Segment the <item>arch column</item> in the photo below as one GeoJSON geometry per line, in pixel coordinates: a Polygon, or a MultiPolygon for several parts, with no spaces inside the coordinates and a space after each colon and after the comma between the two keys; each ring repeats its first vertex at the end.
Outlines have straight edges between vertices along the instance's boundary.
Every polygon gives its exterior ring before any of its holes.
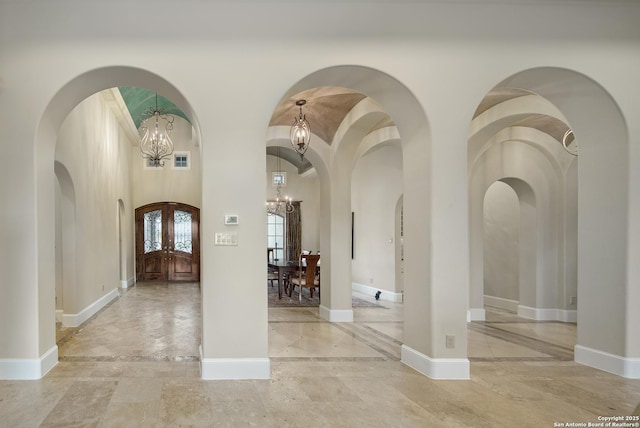
{"type": "MultiPolygon", "coordinates": [[[[3,247],[1,251],[0,267],[3,273],[3,283],[13,285],[2,288],[2,298],[0,302],[0,379],[39,379],[57,363],[58,355],[55,339],[54,269],[55,255],[51,244],[51,269],[50,302],[39,298],[39,269],[34,254],[38,253],[38,238],[35,194],[37,189],[33,146],[27,143],[34,138],[29,135],[28,110],[18,103],[13,104],[12,113],[8,119],[12,126],[0,127],[0,140],[19,142],[23,144],[7,145],[5,154],[15,163],[21,165],[21,175],[13,175],[10,168],[0,168],[0,175],[3,183],[14,183],[10,186],[0,186],[0,195],[6,204],[0,212],[4,240],[11,243],[11,248],[3,247]],[[49,319],[41,322],[40,311],[43,303],[50,314],[49,319]],[[43,333],[42,326],[49,322],[49,329],[43,333]]],[[[55,194],[53,171],[51,177],[51,195],[55,194]]],[[[51,230],[55,230],[55,216],[52,216],[51,230]]],[[[0,106],[9,99],[0,97],[0,106]]],[[[54,211],[54,202],[52,198],[50,213],[54,211]]],[[[56,238],[52,232],[51,243],[56,238]]]]}
{"type": "Polygon", "coordinates": [[[353,322],[351,275],[350,237],[351,226],[350,222],[351,218],[351,170],[346,159],[337,159],[333,166],[329,179],[329,183],[323,187],[328,187],[329,192],[323,192],[322,199],[330,202],[322,208],[322,214],[323,222],[322,229],[330,232],[322,234],[327,237],[325,241],[321,241],[322,254],[324,255],[324,248],[328,248],[328,257],[322,257],[325,260],[329,259],[328,270],[323,260],[321,283],[324,290],[321,294],[320,317],[333,322],[353,322]]]}
{"type": "Polygon", "coordinates": [[[426,159],[418,141],[403,141],[405,232],[405,339],[402,348],[402,361],[433,379],[470,379],[470,366],[467,356],[467,315],[469,278],[468,261],[468,235],[466,161],[466,137],[462,118],[453,115],[446,120],[459,119],[461,123],[440,128],[444,132],[434,136],[432,147],[432,159],[426,159]],[[431,218],[430,228],[428,223],[425,218],[431,218]],[[427,189],[426,183],[430,183],[430,193],[427,189]]]}
{"type": "Polygon", "coordinates": [[[344,119],[334,138],[332,146],[332,159],[329,177],[329,201],[328,214],[331,239],[329,243],[330,268],[328,274],[330,292],[328,297],[323,294],[320,309],[320,315],[327,320],[337,322],[353,322],[352,300],[351,217],[351,182],[356,153],[359,146],[366,135],[373,126],[387,116],[381,109],[369,99],[365,99],[352,109],[348,116],[344,119]]]}

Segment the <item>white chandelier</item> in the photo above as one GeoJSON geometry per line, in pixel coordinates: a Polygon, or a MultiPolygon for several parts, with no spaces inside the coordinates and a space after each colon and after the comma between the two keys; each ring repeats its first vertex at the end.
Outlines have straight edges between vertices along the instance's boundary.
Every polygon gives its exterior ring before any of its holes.
{"type": "Polygon", "coordinates": [[[142,122],[140,128],[140,132],[142,136],[140,144],[140,149],[142,157],[148,160],[149,166],[158,167],[164,166],[164,160],[172,156],[174,149],[174,144],[170,136],[173,127],[174,117],[158,106],[158,95],[156,92],[155,107],[151,107],[140,115],[142,122]]]}
{"type": "Polygon", "coordinates": [[[305,116],[302,112],[302,106],[306,104],[306,100],[302,99],[296,102],[296,105],[300,108],[299,115],[294,118],[293,124],[290,130],[290,137],[291,143],[294,149],[300,156],[302,161],[304,159],[304,155],[309,147],[311,133],[309,124],[305,116]]]}

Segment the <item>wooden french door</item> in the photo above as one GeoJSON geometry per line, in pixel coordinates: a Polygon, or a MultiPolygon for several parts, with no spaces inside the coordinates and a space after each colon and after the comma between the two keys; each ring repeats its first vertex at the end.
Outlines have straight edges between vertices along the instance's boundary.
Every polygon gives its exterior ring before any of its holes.
{"type": "Polygon", "coordinates": [[[199,215],[199,209],[189,205],[177,203],[164,202],[150,204],[136,209],[135,233],[136,237],[136,280],[141,281],[200,281],[199,215]]]}

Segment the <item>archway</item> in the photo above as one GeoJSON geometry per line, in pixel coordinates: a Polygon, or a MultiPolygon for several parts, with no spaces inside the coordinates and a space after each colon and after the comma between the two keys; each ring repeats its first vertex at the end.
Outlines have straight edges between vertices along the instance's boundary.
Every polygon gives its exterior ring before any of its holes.
{"type": "Polygon", "coordinates": [[[56,320],[66,326],[70,320],[65,320],[64,313],[71,314],[75,305],[76,283],[76,200],[73,181],[66,167],[57,160],[54,165],[54,170],[56,178],[56,221],[56,264],[56,293],[55,297],[56,309],[56,320]]]}
{"type": "Polygon", "coordinates": [[[127,250],[131,241],[130,240],[131,231],[127,227],[127,223],[125,205],[123,199],[118,199],[116,208],[117,228],[117,245],[120,287],[123,288],[127,288],[131,285],[132,281],[129,280],[130,264],[130,251],[127,250]]]}
{"type": "MultiPolygon", "coordinates": [[[[565,184],[566,168],[573,157],[562,149],[560,143],[552,136],[540,130],[523,125],[523,115],[549,116],[554,122],[563,117],[552,105],[536,96],[530,94],[499,104],[475,118],[481,125],[473,128],[469,143],[470,247],[471,276],[469,320],[484,320],[483,270],[482,203],[487,190],[496,180],[517,179],[515,189],[532,189],[526,192],[535,203],[535,218],[539,234],[536,247],[530,249],[528,260],[535,263],[531,266],[525,264],[524,268],[532,269],[529,292],[519,297],[528,296],[524,304],[517,303],[517,311],[523,316],[534,319],[567,319],[567,308],[558,309],[563,303],[557,293],[566,286],[560,279],[567,263],[575,263],[574,260],[565,259],[563,249],[567,248],[564,223],[565,201],[568,190],[565,184]],[[523,188],[520,182],[527,183],[523,188]],[[486,121],[487,116],[493,120],[486,121]]],[[[574,239],[569,245],[577,246],[574,239]]]]}
{"type": "Polygon", "coordinates": [[[519,300],[520,224],[520,210],[518,196],[513,188],[501,181],[496,181],[486,190],[483,206],[484,229],[483,234],[483,249],[484,261],[483,274],[484,304],[491,306],[516,312],[519,300]]]}
{"type": "Polygon", "coordinates": [[[528,311],[535,313],[538,307],[539,302],[543,300],[541,296],[545,293],[546,284],[538,280],[538,255],[541,251],[539,250],[538,229],[540,222],[538,218],[538,208],[535,192],[527,182],[517,178],[508,177],[501,180],[513,190],[517,197],[519,211],[518,232],[519,237],[518,244],[518,314],[534,318],[528,311]]]}
{"type": "MultiPolygon", "coordinates": [[[[54,157],[58,131],[71,111],[84,100],[103,89],[119,86],[140,86],[154,89],[167,95],[189,116],[196,130],[198,129],[193,113],[185,99],[178,90],[167,81],[159,76],[145,70],[129,67],[107,67],[87,72],[73,79],[57,92],[46,107],[37,129],[36,142],[36,177],[37,235],[38,305],[38,337],[39,355],[44,355],[38,363],[37,373],[33,377],[40,377],[57,363],[57,348],[55,344],[54,304],[55,300],[55,254],[54,250],[55,234],[55,219],[50,215],[55,205],[55,192],[53,186],[55,182],[54,157]]],[[[97,302],[76,315],[79,321],[90,315],[91,311],[99,309],[101,304],[107,303],[118,292],[114,289],[122,279],[122,261],[118,259],[118,235],[116,227],[117,219],[110,214],[109,218],[113,223],[112,244],[108,244],[113,257],[114,284],[96,284],[95,290],[87,291],[83,297],[88,302],[97,302]]],[[[86,306],[87,302],[81,302],[80,306],[86,306]]]]}
{"type": "MultiPolygon", "coordinates": [[[[348,88],[323,87],[308,89],[281,103],[292,104],[294,99],[312,97],[307,103],[311,112],[315,102],[326,109],[318,112],[329,110],[333,112],[328,121],[334,126],[320,126],[314,139],[309,158],[314,166],[313,156],[320,156],[325,164],[317,171],[321,189],[328,189],[320,192],[320,221],[331,220],[320,225],[320,246],[323,256],[323,291],[320,309],[323,318],[336,322],[353,322],[351,291],[358,281],[352,278],[352,243],[350,238],[352,229],[352,208],[351,187],[344,184],[352,182],[352,172],[357,162],[368,152],[373,152],[387,144],[395,143],[400,147],[397,130],[389,117],[374,100],[348,88]],[[322,240],[326,237],[334,240],[329,248],[322,240]],[[325,105],[332,106],[328,110],[325,105]],[[341,284],[335,287],[331,284],[341,284]]],[[[377,273],[369,275],[370,279],[361,282],[371,285],[375,276],[382,283],[388,283],[388,279],[383,279],[377,273]]],[[[272,125],[271,130],[281,132],[288,131],[288,127],[272,125]]],[[[393,230],[387,232],[388,237],[393,243],[393,230]]],[[[402,152],[398,151],[398,163],[402,163],[402,152]]],[[[398,174],[398,181],[402,180],[401,165],[398,174]]],[[[387,258],[393,266],[393,253],[387,258]]],[[[324,117],[320,116],[317,120],[322,123],[324,117]]],[[[274,115],[277,119],[281,107],[274,115]]],[[[363,240],[358,245],[366,245],[363,240]]],[[[398,195],[394,194],[393,199],[397,199],[398,195]]],[[[285,139],[284,144],[289,145],[285,139]]]]}
{"type": "MultiPolygon", "coordinates": [[[[430,165],[431,161],[431,143],[429,123],[423,108],[409,89],[393,77],[374,69],[360,66],[344,65],[319,70],[303,78],[286,92],[281,101],[293,99],[296,95],[313,88],[328,87],[346,88],[365,95],[377,104],[376,114],[387,115],[394,121],[402,144],[403,176],[405,275],[404,297],[405,305],[404,344],[402,348],[402,362],[433,378],[469,378],[469,368],[467,359],[464,347],[445,349],[444,336],[451,333],[466,338],[466,327],[464,313],[465,303],[446,293],[433,293],[431,262],[432,258],[431,243],[432,226],[430,165]],[[437,324],[436,319],[447,320],[437,324]]],[[[350,119],[343,121],[342,137],[334,140],[344,142],[321,150],[328,155],[329,175],[321,178],[322,218],[321,246],[323,257],[323,282],[330,287],[330,295],[323,291],[322,316],[331,321],[351,321],[353,316],[350,306],[351,289],[343,285],[351,283],[351,252],[350,233],[351,227],[350,196],[343,183],[348,182],[358,146],[352,142],[363,138],[361,131],[382,118],[358,110],[350,119]]]]}
{"type": "Polygon", "coordinates": [[[398,138],[392,138],[393,129],[385,132],[371,132],[361,143],[369,149],[357,151],[362,152],[356,159],[351,176],[351,208],[354,215],[355,239],[354,255],[352,261],[352,290],[383,300],[394,302],[402,302],[403,293],[402,276],[402,256],[401,252],[402,238],[402,148],[398,138]]]}
{"type": "MultiPolygon", "coordinates": [[[[629,147],[626,124],[615,102],[603,87],[588,77],[571,70],[547,67],[541,67],[520,72],[504,80],[494,89],[507,91],[514,88],[539,97],[558,111],[565,124],[570,124],[579,146],[577,216],[577,239],[580,243],[577,249],[577,293],[580,297],[577,306],[579,324],[575,358],[579,362],[623,375],[634,371],[626,349],[628,324],[628,312],[623,309],[629,283],[625,274],[627,270],[628,162],[629,147]],[[605,258],[599,250],[604,246],[608,249],[605,258]],[[603,318],[601,313],[612,314],[603,318]]],[[[547,303],[555,298],[563,303],[570,301],[571,286],[563,285],[559,294],[543,296],[542,300],[547,303]]],[[[483,128],[491,134],[514,124],[494,124],[483,128]]],[[[470,169],[481,152],[470,152],[470,169]]],[[[543,258],[537,271],[544,274],[547,270],[543,258]]],[[[473,130],[470,147],[480,134],[473,130]]],[[[557,275],[563,281],[571,277],[561,272],[557,275]]],[[[564,235],[566,228],[558,230],[564,235]]],[[[568,256],[572,251],[563,251],[568,256]]]]}

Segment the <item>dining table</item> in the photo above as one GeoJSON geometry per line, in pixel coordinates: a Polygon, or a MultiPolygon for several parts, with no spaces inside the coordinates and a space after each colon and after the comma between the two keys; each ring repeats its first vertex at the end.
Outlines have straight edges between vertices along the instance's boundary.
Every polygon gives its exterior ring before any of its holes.
{"type": "MultiPolygon", "coordinates": [[[[301,267],[304,272],[306,265],[306,261],[304,258],[301,260],[284,260],[276,259],[268,260],[268,270],[278,271],[278,298],[281,299],[282,295],[284,276],[285,274],[299,270],[300,266],[300,263],[302,263],[301,267]]],[[[319,273],[320,269],[320,261],[319,259],[316,269],[316,273],[319,273]]]]}
{"type": "Polygon", "coordinates": [[[278,298],[282,299],[283,281],[284,275],[288,273],[292,272],[298,269],[299,265],[299,260],[268,260],[268,269],[278,272],[278,298]]]}

